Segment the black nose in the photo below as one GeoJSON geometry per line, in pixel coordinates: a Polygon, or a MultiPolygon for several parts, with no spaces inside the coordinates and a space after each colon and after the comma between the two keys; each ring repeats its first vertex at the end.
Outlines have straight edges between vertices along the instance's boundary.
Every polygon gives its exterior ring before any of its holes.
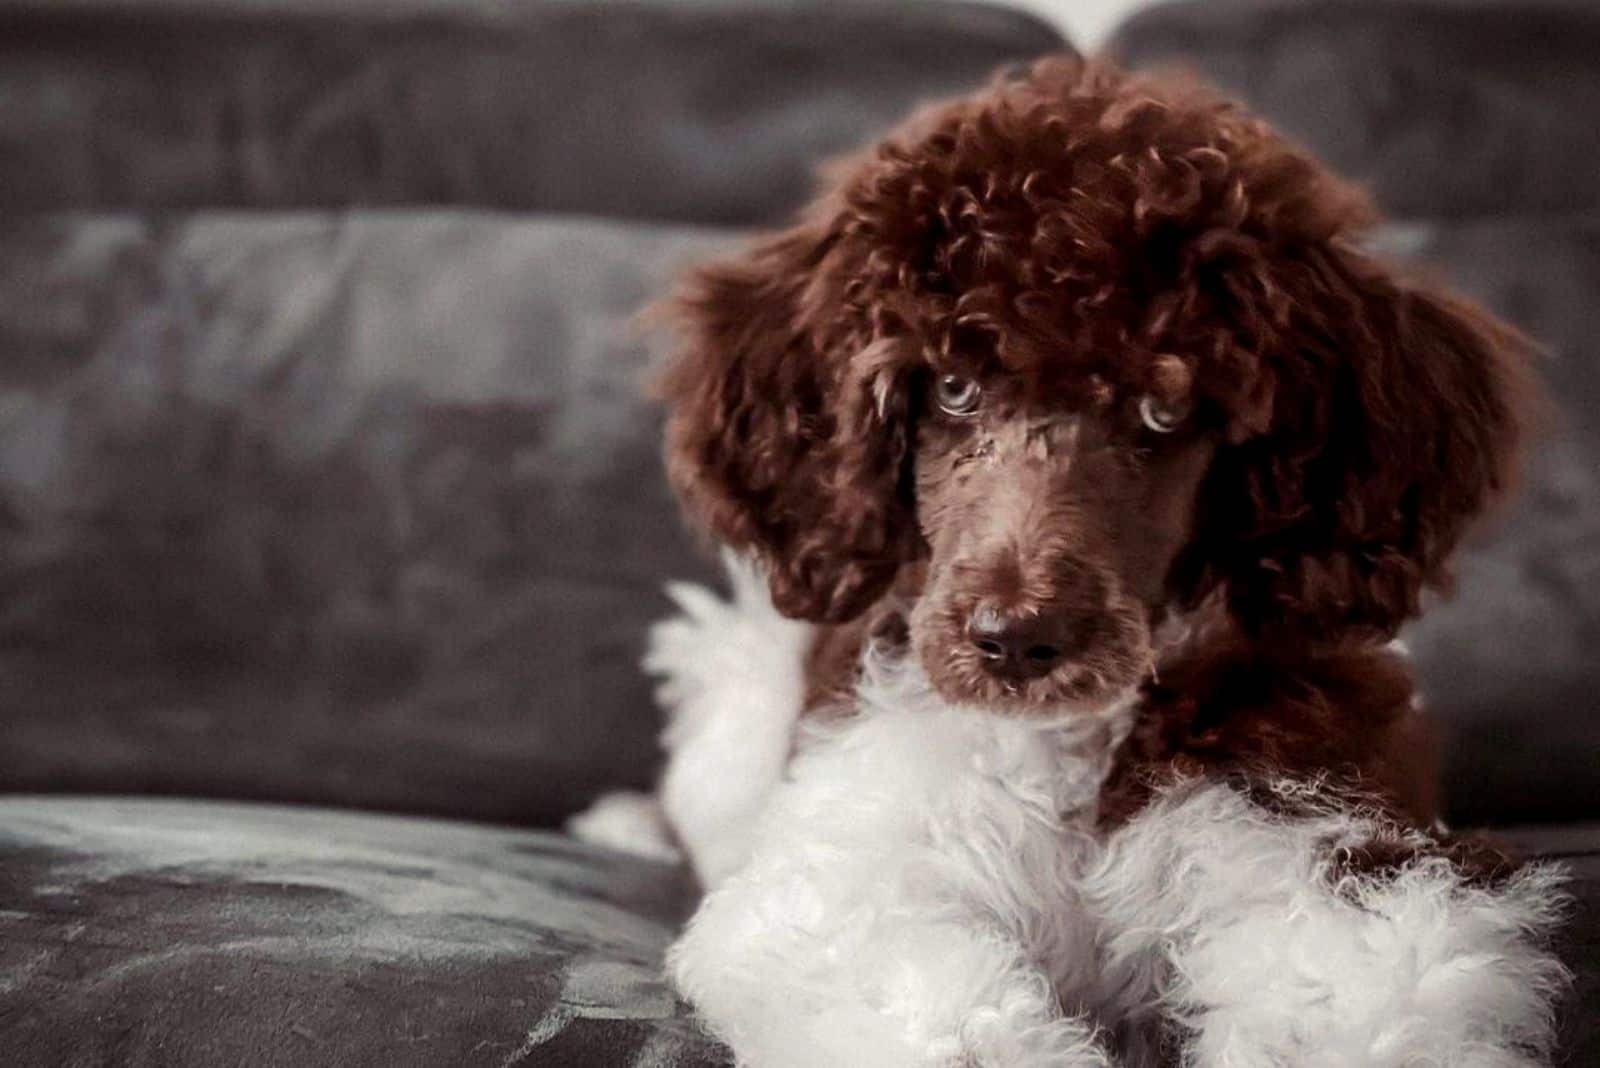
{"type": "Polygon", "coordinates": [[[988,672],[998,677],[1016,680],[1024,680],[1043,676],[1056,667],[1069,652],[1070,636],[1067,627],[1053,617],[1045,615],[1022,617],[1000,613],[991,609],[981,609],[974,613],[968,624],[968,637],[988,672]]]}

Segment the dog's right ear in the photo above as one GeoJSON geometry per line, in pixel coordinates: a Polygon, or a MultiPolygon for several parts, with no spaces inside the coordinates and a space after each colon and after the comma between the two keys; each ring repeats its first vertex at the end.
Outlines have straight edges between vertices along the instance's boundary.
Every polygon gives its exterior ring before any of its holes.
{"type": "Polygon", "coordinates": [[[913,508],[904,478],[909,432],[907,366],[894,341],[875,341],[864,326],[846,321],[847,285],[836,234],[828,223],[814,220],[762,241],[737,258],[708,265],[693,273],[665,309],[680,326],[681,344],[658,383],[668,407],[667,452],[668,475],[691,516],[720,541],[757,556],[766,567],[776,608],[794,618],[833,622],[851,619],[880,597],[916,544],[913,508]]]}

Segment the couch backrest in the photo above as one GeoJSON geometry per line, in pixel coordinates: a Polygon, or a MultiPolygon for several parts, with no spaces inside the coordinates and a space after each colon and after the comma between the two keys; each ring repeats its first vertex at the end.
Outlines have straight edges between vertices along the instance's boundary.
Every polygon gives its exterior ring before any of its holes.
{"type": "Polygon", "coordinates": [[[658,720],[637,663],[644,627],[666,610],[661,579],[707,570],[682,529],[659,468],[657,419],[641,389],[648,352],[627,325],[637,307],[665,287],[680,264],[724,246],[727,237],[692,230],[449,212],[214,215],[158,223],[138,217],[50,218],[12,227],[0,247],[0,344],[9,355],[0,390],[0,783],[11,789],[179,793],[337,803],[525,821],[551,821],[609,783],[649,781],[658,720]]]}
{"type": "Polygon", "coordinates": [[[864,144],[918,103],[976,85],[1000,67],[1062,47],[1059,38],[1041,22],[1004,8],[939,0],[785,3],[678,0],[468,2],[344,0],[123,0],[0,3],[0,210],[255,208],[301,209],[385,205],[458,205],[729,224],[776,222],[801,203],[818,159],[864,144]]]}

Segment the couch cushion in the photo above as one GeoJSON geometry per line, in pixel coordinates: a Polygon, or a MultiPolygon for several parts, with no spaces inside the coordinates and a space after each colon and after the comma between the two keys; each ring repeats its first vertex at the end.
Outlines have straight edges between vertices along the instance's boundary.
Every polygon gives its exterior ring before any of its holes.
{"type": "Polygon", "coordinates": [[[637,661],[646,624],[667,610],[660,582],[708,571],[683,529],[660,468],[657,414],[643,397],[646,350],[629,318],[680,266],[729,240],[711,232],[464,214],[204,216],[169,222],[130,218],[40,218],[8,229],[0,252],[0,666],[0,780],[8,790],[183,793],[344,804],[533,822],[556,821],[608,784],[648,784],[655,770],[657,717],[637,661]]]}
{"type": "Polygon", "coordinates": [[[693,901],[689,880],[677,869],[587,849],[560,837],[435,822],[310,810],[192,803],[8,799],[0,803],[0,1043],[11,1066],[115,1064],[121,1068],[214,1068],[219,1065],[327,1068],[539,1065],[604,1068],[693,1068],[728,1063],[720,1048],[700,1034],[660,975],[661,955],[693,901]]]}
{"type": "MultiPolygon", "coordinates": [[[[659,976],[660,954],[692,901],[681,872],[587,849],[560,838],[454,824],[306,810],[195,803],[17,799],[0,801],[0,1045],[17,1065],[105,1064],[166,1067],[405,1068],[412,1065],[684,1068],[726,1063],[725,1054],[696,1032],[659,976]]],[[[1562,954],[1578,973],[1577,995],[1562,1016],[1566,1064],[1600,1062],[1600,1032],[1584,1010],[1600,993],[1600,824],[1517,836],[1513,840],[1573,865],[1578,908],[1562,939],[1562,954]]]]}
{"type": "Polygon", "coordinates": [[[1370,185],[1389,212],[1430,218],[1504,211],[1557,212],[1600,208],[1600,166],[1595,117],[1600,111],[1600,11],[1582,0],[1511,3],[1495,0],[1193,0],[1159,5],[1136,15],[1116,32],[1107,49],[1134,66],[1183,63],[1252,103],[1264,116],[1320,154],[1341,171],[1370,185]]]}
{"type": "Polygon", "coordinates": [[[998,67],[1065,47],[1043,22],[1000,7],[946,2],[782,3],[664,0],[579,4],[564,0],[513,0],[509,2],[245,0],[9,0],[0,11],[0,210],[455,204],[699,221],[748,222],[778,219],[805,198],[817,159],[871,140],[916,102],[976,86],[998,67]]]}

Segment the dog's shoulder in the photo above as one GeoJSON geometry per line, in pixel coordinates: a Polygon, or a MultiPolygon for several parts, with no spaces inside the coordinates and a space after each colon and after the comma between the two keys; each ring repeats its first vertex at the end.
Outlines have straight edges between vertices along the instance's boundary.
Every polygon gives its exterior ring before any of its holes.
{"type": "Polygon", "coordinates": [[[1324,779],[1350,784],[1418,824],[1431,824],[1436,814],[1433,738],[1404,651],[1376,642],[1282,648],[1223,632],[1190,643],[1164,660],[1158,673],[1143,688],[1133,724],[1102,795],[1102,821],[1115,826],[1136,814],[1165,782],[1196,775],[1259,778],[1324,779]]]}

